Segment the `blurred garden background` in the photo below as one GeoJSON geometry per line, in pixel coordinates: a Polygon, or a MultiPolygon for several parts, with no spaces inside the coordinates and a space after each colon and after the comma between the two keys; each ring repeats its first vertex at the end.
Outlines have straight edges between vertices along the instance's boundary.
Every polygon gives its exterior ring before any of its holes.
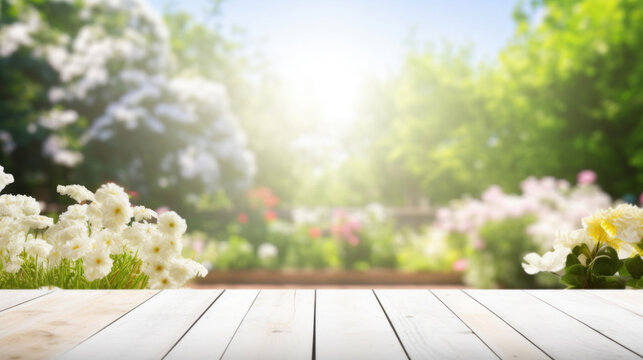
{"type": "Polygon", "coordinates": [[[579,228],[583,217],[619,202],[639,204],[643,198],[643,2],[638,0],[502,1],[497,2],[387,1],[306,1],[22,0],[0,0],[0,163],[16,180],[5,192],[31,195],[42,201],[43,212],[54,214],[72,202],[56,193],[56,184],[81,184],[93,189],[111,180],[125,186],[133,203],[162,211],[175,210],[187,219],[184,255],[203,263],[213,274],[250,269],[302,271],[381,271],[440,274],[475,287],[556,287],[557,279],[549,274],[526,275],[519,264],[527,252],[549,250],[556,232],[579,228]]]}

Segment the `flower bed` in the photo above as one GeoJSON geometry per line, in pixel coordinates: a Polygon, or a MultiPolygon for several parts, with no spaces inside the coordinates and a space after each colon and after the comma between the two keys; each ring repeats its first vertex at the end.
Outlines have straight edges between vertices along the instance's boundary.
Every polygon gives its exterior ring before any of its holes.
{"type": "MultiPolygon", "coordinates": [[[[195,276],[203,276],[208,272],[201,264],[181,256],[182,237],[187,228],[186,221],[174,212],[168,211],[160,215],[142,206],[132,206],[124,189],[114,183],[106,183],[94,193],[80,185],[58,186],[58,193],[71,197],[77,202],[55,219],[40,214],[40,205],[34,198],[22,195],[0,194],[0,288],[36,288],[44,286],[87,289],[106,288],[170,288],[179,287],[195,276]]],[[[13,175],[4,173],[4,168],[0,165],[0,191],[14,181],[13,175]]]]}

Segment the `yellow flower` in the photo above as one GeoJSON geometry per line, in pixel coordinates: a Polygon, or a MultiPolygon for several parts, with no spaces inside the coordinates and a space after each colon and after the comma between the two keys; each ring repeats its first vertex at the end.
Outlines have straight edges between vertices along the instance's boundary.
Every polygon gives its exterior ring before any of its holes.
{"type": "Polygon", "coordinates": [[[610,236],[605,229],[603,225],[607,211],[603,210],[602,211],[598,211],[591,215],[583,219],[583,226],[588,235],[592,238],[598,242],[603,243],[610,244],[610,236]]]}
{"type": "Polygon", "coordinates": [[[643,238],[643,209],[629,204],[621,204],[615,208],[596,212],[595,214],[583,219],[583,224],[587,234],[596,240],[611,246],[618,250],[624,246],[638,244],[643,238]]]}

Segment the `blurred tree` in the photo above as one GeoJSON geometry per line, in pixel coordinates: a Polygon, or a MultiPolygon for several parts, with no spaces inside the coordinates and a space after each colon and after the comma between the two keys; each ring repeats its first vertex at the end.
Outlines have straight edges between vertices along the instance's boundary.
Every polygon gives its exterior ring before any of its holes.
{"type": "Polygon", "coordinates": [[[643,3],[637,0],[532,1],[528,7],[519,2],[514,14],[517,26],[516,35],[500,54],[498,63],[474,70],[465,52],[437,54],[431,51],[410,54],[404,67],[396,98],[397,109],[394,156],[403,160],[407,168],[421,180],[425,192],[434,200],[445,201],[465,193],[478,193],[489,184],[496,183],[509,190],[516,188],[520,180],[530,176],[552,175],[572,180],[580,170],[588,168],[598,172],[598,183],[612,195],[638,194],[643,187],[643,3]]]}
{"type": "Polygon", "coordinates": [[[225,88],[218,84],[196,76],[179,76],[170,72],[168,30],[159,17],[150,10],[144,2],[134,0],[55,2],[37,0],[3,1],[0,34],[0,77],[3,81],[0,108],[0,140],[3,146],[2,164],[13,173],[22,192],[30,194],[46,189],[42,200],[51,201],[55,198],[55,183],[79,182],[92,188],[111,179],[140,194],[142,202],[153,207],[168,205],[177,208],[193,208],[201,194],[235,193],[250,187],[255,170],[253,155],[245,146],[245,136],[230,109],[225,88]]]}
{"type": "Polygon", "coordinates": [[[170,41],[172,49],[172,67],[174,74],[182,76],[199,76],[224,84],[231,100],[231,106],[248,136],[248,146],[256,155],[257,171],[255,181],[258,185],[270,187],[286,202],[293,201],[297,180],[297,170],[295,155],[290,146],[306,124],[288,112],[281,82],[272,72],[269,65],[258,52],[253,52],[249,41],[242,30],[233,28],[231,34],[226,34],[218,19],[222,1],[213,1],[205,22],[196,19],[186,12],[174,11],[168,6],[165,11],[164,18],[170,30],[170,41]]]}
{"type": "Polygon", "coordinates": [[[480,178],[481,163],[478,157],[484,155],[480,148],[486,148],[487,139],[484,114],[479,111],[483,104],[476,92],[476,78],[469,61],[470,55],[467,51],[456,52],[449,49],[437,55],[430,52],[409,54],[395,92],[396,113],[393,122],[392,157],[402,161],[407,169],[418,178],[427,195],[433,200],[440,202],[455,198],[465,192],[480,191],[487,185],[480,178]]]}

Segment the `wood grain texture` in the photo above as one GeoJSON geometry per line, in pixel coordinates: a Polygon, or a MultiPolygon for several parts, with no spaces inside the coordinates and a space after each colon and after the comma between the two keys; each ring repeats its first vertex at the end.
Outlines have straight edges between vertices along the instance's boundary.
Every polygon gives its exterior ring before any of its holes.
{"type": "Polygon", "coordinates": [[[549,359],[549,357],[506,323],[479,303],[460,290],[432,290],[432,292],[472,330],[477,334],[479,338],[483,341],[502,359],[549,359]]]}
{"type": "Polygon", "coordinates": [[[258,294],[259,290],[226,290],[206,312],[171,351],[165,359],[169,360],[194,359],[220,359],[223,353],[258,294]]]}
{"type": "Polygon", "coordinates": [[[261,290],[223,355],[222,359],[301,359],[312,358],[313,340],[315,295],[314,290],[261,290]]]}
{"type": "Polygon", "coordinates": [[[643,290],[583,290],[585,291],[614,303],[640,316],[643,316],[643,290]]]}
{"type": "Polygon", "coordinates": [[[45,295],[52,292],[54,290],[0,290],[0,311],[2,311],[45,295]]]}
{"type": "Polygon", "coordinates": [[[380,359],[430,358],[517,358],[540,359],[550,357],[557,359],[641,359],[643,351],[641,340],[643,291],[615,290],[544,291],[540,290],[316,290],[226,290],[200,290],[143,291],[139,290],[55,290],[43,296],[41,290],[0,291],[0,304],[11,306],[0,312],[0,359],[32,359],[52,358],[75,359],[196,359],[214,358],[235,359],[257,358],[264,359],[317,358],[322,360],[371,358],[380,359]]]}
{"type": "Polygon", "coordinates": [[[100,330],[155,294],[156,291],[125,290],[121,291],[93,290],[59,290],[16,307],[0,312],[0,357],[8,359],[34,359],[51,358],[63,353],[100,330]]]}
{"type": "MultiPolygon", "coordinates": [[[[611,302],[586,292],[578,291],[570,291],[562,292],[558,290],[533,290],[528,292],[587,325],[597,331],[640,355],[643,355],[643,341],[641,341],[641,333],[634,332],[630,329],[638,329],[643,330],[643,317],[636,316],[629,311],[611,302]]],[[[643,308],[643,301],[640,303],[643,308]]]]}
{"type": "Polygon", "coordinates": [[[407,359],[407,356],[372,290],[318,290],[316,302],[316,359],[321,360],[352,359],[407,359]]]}
{"type": "Polygon", "coordinates": [[[376,294],[406,351],[411,359],[497,359],[495,354],[457,317],[428,290],[376,290],[376,294]]]}
{"type": "MultiPolygon", "coordinates": [[[[159,359],[163,357],[214,301],[222,290],[164,290],[146,302],[76,347],[60,357],[64,359],[159,359]]],[[[85,306],[93,307],[90,303],[85,306]]]]}
{"type": "Polygon", "coordinates": [[[536,298],[524,291],[518,290],[465,290],[471,296],[493,312],[526,337],[553,359],[640,359],[637,355],[564,313],[536,298]]]}

